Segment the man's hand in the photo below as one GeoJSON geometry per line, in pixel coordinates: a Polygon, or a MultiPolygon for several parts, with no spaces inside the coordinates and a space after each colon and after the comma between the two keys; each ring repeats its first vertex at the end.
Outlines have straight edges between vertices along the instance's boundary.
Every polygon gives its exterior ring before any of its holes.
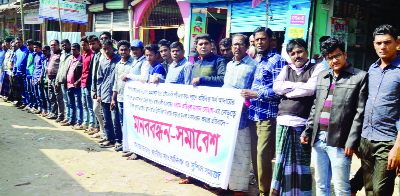
{"type": "Polygon", "coordinates": [[[113,98],[110,105],[110,111],[114,109],[116,106],[116,102],[113,98]]]}
{"type": "Polygon", "coordinates": [[[355,154],[355,150],[351,149],[347,147],[345,149],[345,156],[351,156],[354,152],[355,154]]]}
{"type": "Polygon", "coordinates": [[[192,81],[193,88],[194,87],[195,87],[200,84],[200,79],[198,76],[196,79],[195,77],[192,81]]]}
{"type": "Polygon", "coordinates": [[[146,80],[141,80],[142,83],[146,83],[148,81],[146,80]]]}
{"type": "Polygon", "coordinates": [[[97,99],[97,93],[92,91],[91,94],[91,95],[93,99],[97,99]]]}
{"type": "Polygon", "coordinates": [[[12,78],[15,79],[16,77],[16,75],[12,75],[12,78]]]}
{"type": "Polygon", "coordinates": [[[32,85],[34,85],[34,81],[32,79],[31,81],[32,85]]]}
{"type": "Polygon", "coordinates": [[[55,86],[56,90],[57,89],[60,87],[60,83],[56,83],[55,86]]]}
{"type": "Polygon", "coordinates": [[[101,97],[98,96],[97,98],[97,102],[100,103],[101,103],[101,97]]]}
{"type": "Polygon", "coordinates": [[[301,135],[300,139],[302,144],[308,144],[309,138],[307,137],[302,137],[301,135]]]}
{"type": "Polygon", "coordinates": [[[243,89],[241,92],[241,97],[242,95],[245,99],[249,99],[258,98],[258,96],[257,91],[253,91],[249,89],[243,89]]]}
{"type": "Polygon", "coordinates": [[[160,79],[159,77],[155,77],[153,81],[151,82],[155,84],[159,84],[161,80],[160,79]]]}
{"type": "Polygon", "coordinates": [[[392,149],[390,151],[388,157],[388,165],[387,169],[390,170],[392,170],[399,166],[400,160],[400,150],[398,146],[396,145],[394,145],[392,149]]]}
{"type": "Polygon", "coordinates": [[[74,85],[74,87],[77,87],[78,86],[78,82],[75,82],[74,85]]]}
{"type": "Polygon", "coordinates": [[[128,75],[126,74],[122,76],[121,79],[122,81],[126,82],[130,79],[126,76],[128,75]]]}

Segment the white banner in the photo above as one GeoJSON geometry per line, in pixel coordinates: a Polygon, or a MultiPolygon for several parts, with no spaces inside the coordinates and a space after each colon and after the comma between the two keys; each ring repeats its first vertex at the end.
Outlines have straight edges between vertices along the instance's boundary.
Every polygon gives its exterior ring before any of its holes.
{"type": "MultiPolygon", "coordinates": [[[[86,3],[71,2],[60,0],[59,3],[61,19],[61,21],[66,22],[85,24],[87,24],[88,20],[88,15],[86,12],[86,3]]],[[[55,20],[59,21],[58,9],[57,4],[57,0],[40,0],[39,13],[39,17],[44,19],[55,20]]]]}
{"type": "Polygon", "coordinates": [[[39,10],[37,9],[32,9],[30,10],[24,10],[24,24],[42,24],[43,22],[43,18],[39,18],[39,10]]]}
{"type": "Polygon", "coordinates": [[[194,88],[189,85],[163,84],[156,85],[152,84],[143,84],[139,82],[128,82],[125,87],[124,94],[124,107],[123,150],[130,150],[151,160],[181,172],[216,187],[227,188],[240,118],[242,108],[244,100],[240,95],[240,90],[205,87],[194,88]]]}

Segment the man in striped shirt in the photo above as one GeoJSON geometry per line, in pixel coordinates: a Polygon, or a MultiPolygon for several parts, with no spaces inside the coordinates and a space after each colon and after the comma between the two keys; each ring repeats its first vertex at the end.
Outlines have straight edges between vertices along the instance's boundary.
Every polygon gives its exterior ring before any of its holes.
{"type": "Polygon", "coordinates": [[[306,124],[306,128],[300,137],[302,144],[306,144],[310,143],[312,146],[312,161],[315,169],[316,191],[316,196],[321,196],[330,195],[330,184],[332,176],[336,195],[351,195],[349,178],[352,155],[358,147],[360,142],[364,112],[364,108],[368,94],[368,80],[366,72],[355,68],[350,64],[346,62],[347,58],[347,54],[345,51],[345,42],[336,38],[330,38],[321,44],[322,53],[329,65],[331,69],[323,72],[318,76],[317,85],[316,97],[306,124]]]}

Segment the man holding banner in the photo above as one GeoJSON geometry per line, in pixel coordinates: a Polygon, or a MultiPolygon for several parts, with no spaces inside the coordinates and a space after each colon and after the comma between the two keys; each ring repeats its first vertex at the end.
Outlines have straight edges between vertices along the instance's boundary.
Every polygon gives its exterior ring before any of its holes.
{"type": "Polygon", "coordinates": [[[255,75],[251,90],[247,89],[242,90],[242,96],[246,99],[251,99],[251,104],[248,109],[248,117],[250,120],[251,146],[252,160],[255,177],[257,177],[261,196],[268,195],[270,190],[272,175],[272,164],[271,162],[274,157],[275,151],[276,119],[278,110],[278,106],[280,102],[280,96],[273,91],[273,82],[277,77],[284,66],[288,64],[284,58],[274,49],[272,49],[272,30],[264,27],[259,27],[254,31],[255,41],[257,52],[261,57],[255,75]]]}
{"type": "MultiPolygon", "coordinates": [[[[234,55],[233,59],[228,63],[225,75],[223,88],[246,89],[250,89],[254,80],[254,76],[257,66],[257,62],[251,58],[246,54],[249,44],[247,36],[240,34],[233,35],[232,44],[232,51],[234,55]]],[[[229,181],[229,189],[238,192],[247,192],[249,183],[249,175],[251,167],[250,161],[251,149],[251,144],[249,124],[247,116],[247,111],[243,110],[241,115],[238,134],[237,136],[232,165],[229,181]]],[[[243,102],[244,108],[245,106],[243,102]]]]}

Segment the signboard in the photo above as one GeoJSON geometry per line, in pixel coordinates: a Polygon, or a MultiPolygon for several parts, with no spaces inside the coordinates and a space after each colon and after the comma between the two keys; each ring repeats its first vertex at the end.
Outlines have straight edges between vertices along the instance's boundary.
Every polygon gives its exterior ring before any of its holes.
{"type": "Polygon", "coordinates": [[[29,10],[24,10],[24,24],[42,24],[43,22],[43,18],[39,18],[39,9],[33,9],[29,10]]]}
{"type": "MultiPolygon", "coordinates": [[[[76,23],[83,24],[87,24],[88,20],[88,15],[86,12],[86,4],[84,3],[72,2],[61,0],[59,2],[60,9],[61,21],[66,22],[76,23]]],[[[39,18],[47,19],[52,20],[59,20],[58,13],[57,0],[42,0],[40,1],[39,12],[39,18]]]]}
{"type": "Polygon", "coordinates": [[[303,3],[295,4],[296,2],[297,1],[293,1],[294,4],[292,4],[292,0],[291,3],[287,6],[289,6],[288,15],[286,22],[285,43],[289,42],[292,39],[299,38],[303,38],[305,41],[307,38],[309,20],[310,4],[311,3],[303,3]]]}
{"type": "Polygon", "coordinates": [[[194,38],[195,38],[197,34],[204,33],[206,33],[206,14],[196,13],[192,13],[192,19],[190,27],[191,27],[190,47],[191,49],[194,45],[194,38]]]}
{"type": "Polygon", "coordinates": [[[334,18],[332,16],[331,21],[332,26],[331,29],[331,35],[332,37],[336,37],[344,41],[346,45],[346,51],[347,49],[347,43],[348,33],[349,21],[348,19],[344,19],[334,18]]]}
{"type": "Polygon", "coordinates": [[[240,95],[240,90],[205,87],[194,88],[190,85],[164,84],[155,85],[138,82],[128,82],[125,87],[124,98],[123,150],[130,150],[153,161],[181,172],[213,186],[227,189],[242,107],[244,100],[240,95]]]}

